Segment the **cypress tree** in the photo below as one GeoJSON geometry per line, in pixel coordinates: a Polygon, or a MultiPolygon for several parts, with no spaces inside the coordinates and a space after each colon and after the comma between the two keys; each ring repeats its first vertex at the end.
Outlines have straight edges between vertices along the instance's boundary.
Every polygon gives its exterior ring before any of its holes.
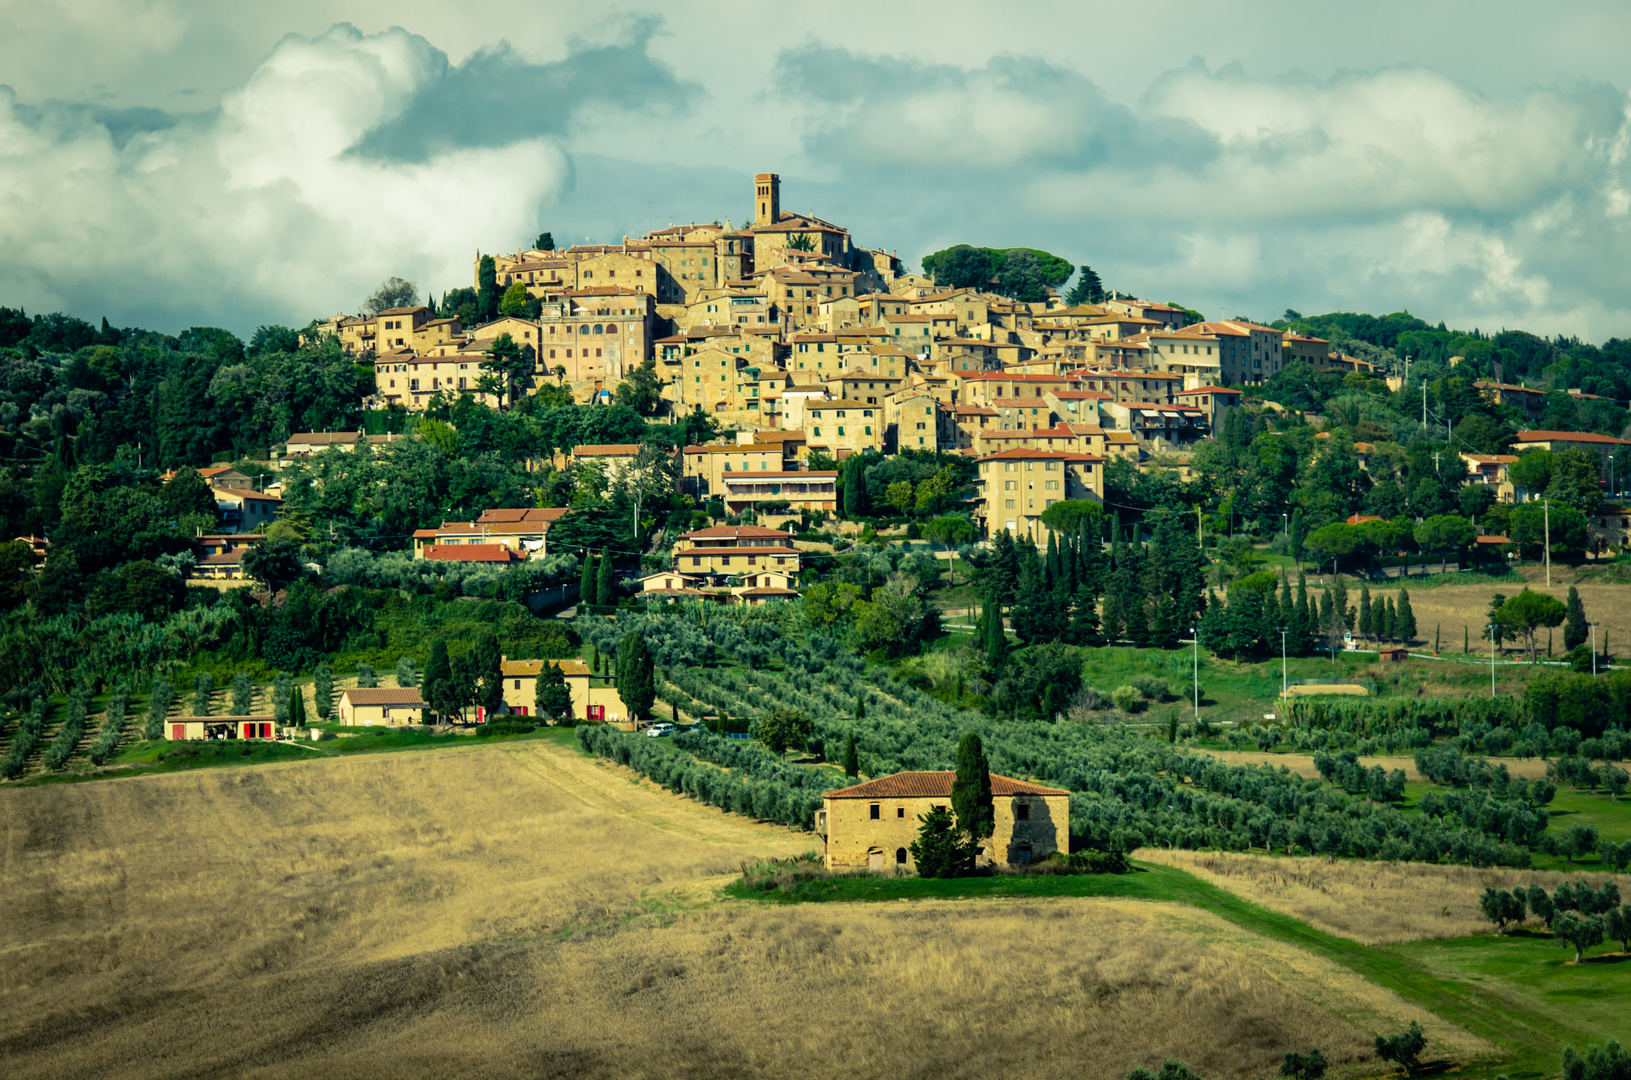
{"type": "Polygon", "coordinates": [[[1348,601],[1347,587],[1340,574],[1334,576],[1331,588],[1333,606],[1336,617],[1345,629],[1349,630],[1353,629],[1354,611],[1348,601]]]}
{"type": "Polygon", "coordinates": [[[1022,644],[1029,645],[1047,640],[1048,618],[1047,612],[1051,599],[1045,576],[1045,567],[1033,544],[1023,543],[1018,546],[1019,572],[1012,615],[1014,632],[1022,644]]]}
{"type": "Polygon", "coordinates": [[[1378,610],[1373,615],[1377,637],[1392,640],[1396,635],[1395,631],[1396,623],[1396,612],[1390,597],[1384,596],[1377,606],[1378,610]]]}
{"type": "Polygon", "coordinates": [[[649,717],[656,695],[654,661],[641,634],[631,633],[625,636],[619,650],[619,665],[620,675],[617,688],[619,696],[630,713],[631,719],[639,720],[649,717]]]}
{"type": "Polygon", "coordinates": [[[596,587],[595,591],[596,599],[596,604],[603,607],[612,605],[615,601],[612,565],[606,550],[602,549],[597,568],[596,587]]]}
{"type": "Polygon", "coordinates": [[[1590,634],[1582,603],[1576,587],[1571,585],[1568,590],[1566,604],[1566,614],[1564,626],[1564,646],[1566,650],[1571,650],[1587,642],[1590,634]]]}
{"type": "Polygon", "coordinates": [[[958,827],[974,845],[994,833],[994,818],[993,797],[988,763],[984,754],[982,741],[977,733],[968,732],[961,737],[958,747],[956,772],[951,793],[951,804],[956,817],[958,827]]]}
{"type": "Polygon", "coordinates": [[[987,632],[985,644],[988,664],[994,669],[1000,667],[1006,655],[1007,643],[1003,622],[1002,610],[1000,605],[994,603],[989,605],[987,619],[987,632]]]}
{"type": "Polygon", "coordinates": [[[1470,637],[1469,628],[1464,625],[1464,643],[1463,650],[1464,654],[1470,654],[1470,637]]]}
{"type": "Polygon", "coordinates": [[[289,705],[289,723],[293,726],[303,728],[307,723],[303,692],[296,686],[291,689],[291,695],[289,705]]]}
{"type": "Polygon", "coordinates": [[[1312,651],[1314,635],[1314,615],[1310,608],[1305,574],[1300,569],[1295,612],[1291,624],[1291,633],[1288,637],[1289,644],[1288,651],[1295,655],[1307,655],[1312,651]]]}
{"type": "Polygon", "coordinates": [[[1085,583],[1077,585],[1071,606],[1071,617],[1069,636],[1071,643],[1078,645],[1094,645],[1100,642],[1100,631],[1097,607],[1097,598],[1085,583]]]}
{"type": "Polygon", "coordinates": [[[426,669],[422,683],[422,693],[428,709],[434,718],[439,720],[454,711],[451,700],[454,692],[451,666],[445,641],[437,637],[432,643],[426,669]]]}
{"type": "Polygon", "coordinates": [[[1079,571],[1079,583],[1085,584],[1096,597],[1103,591],[1105,576],[1104,557],[1101,540],[1095,531],[1089,529],[1084,519],[1078,545],[1079,571]]]}
{"type": "Polygon", "coordinates": [[[1048,536],[1048,542],[1045,560],[1045,582],[1050,589],[1056,584],[1062,581],[1064,576],[1060,558],[1060,554],[1054,533],[1050,530],[1048,536]]]}
{"type": "Polygon", "coordinates": [[[1125,636],[1136,645],[1144,646],[1149,644],[1149,625],[1144,605],[1141,598],[1128,607],[1126,617],[1125,636]]]}
{"type": "Polygon", "coordinates": [[[853,718],[858,723],[866,718],[866,708],[864,698],[858,697],[856,701],[853,718]]]}
{"type": "Polygon", "coordinates": [[[1370,638],[1374,636],[1375,624],[1373,620],[1372,604],[1368,584],[1362,584],[1358,618],[1358,625],[1359,633],[1362,638],[1370,638]]]}
{"type": "Polygon", "coordinates": [[[596,588],[595,590],[596,576],[595,559],[593,553],[586,550],[583,554],[583,561],[580,577],[580,593],[579,597],[580,605],[591,605],[595,602],[596,588]]]}
{"type": "Polygon", "coordinates": [[[853,779],[858,778],[859,768],[857,747],[854,733],[850,732],[847,738],[843,756],[843,769],[846,776],[853,779]]]}
{"type": "Polygon", "coordinates": [[[314,670],[313,682],[315,711],[320,719],[328,719],[333,705],[333,676],[332,669],[326,660],[318,664],[314,670]]]}
{"type": "Polygon", "coordinates": [[[1400,589],[1395,616],[1395,631],[1398,638],[1403,641],[1411,641],[1417,637],[1417,623],[1410,602],[1409,594],[1407,589],[1400,589]]]}

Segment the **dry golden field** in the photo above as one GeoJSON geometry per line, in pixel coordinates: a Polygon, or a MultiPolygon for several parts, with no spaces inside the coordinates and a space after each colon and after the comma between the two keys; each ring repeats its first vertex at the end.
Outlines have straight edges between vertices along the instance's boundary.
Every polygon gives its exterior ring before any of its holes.
{"type": "Polygon", "coordinates": [[[1419,940],[1442,940],[1493,931],[1478,909],[1478,900],[1486,887],[1509,888],[1539,884],[1551,892],[1563,879],[1596,887],[1606,880],[1616,880],[1623,892],[1631,888],[1631,876],[1595,875],[1413,863],[1390,863],[1213,852],[1174,851],[1147,848],[1139,850],[1138,859],[1180,868],[1254,903],[1291,916],[1328,933],[1367,944],[1386,944],[1419,940]]]}
{"type": "Polygon", "coordinates": [[[1440,1041],[1474,1053],[1473,1041],[1347,971],[1184,906],[1084,899],[774,907],[718,899],[717,889],[746,857],[794,854],[812,847],[812,837],[746,822],[659,791],[624,771],[547,743],[519,743],[0,792],[0,1053],[8,1077],[359,1077],[986,1076],[1001,1069],[1042,1077],[1119,1077],[1135,1064],[1180,1056],[1212,1079],[1270,1075],[1284,1051],[1318,1045],[1338,1063],[1365,1055],[1370,1033],[1421,1018],[1440,1041]]]}
{"type": "MultiPolygon", "coordinates": [[[[1443,652],[1461,652],[1464,629],[1475,653],[1488,648],[1487,640],[1480,643],[1490,599],[1497,591],[1510,597],[1526,587],[1565,600],[1569,586],[1576,583],[1574,568],[1562,565],[1553,566],[1552,586],[1546,587],[1544,567],[1525,566],[1518,569],[1527,582],[1503,582],[1486,585],[1460,585],[1410,589],[1411,606],[1416,618],[1418,637],[1430,649],[1438,631],[1443,652]]],[[[1599,634],[1606,634],[1609,648],[1622,657],[1631,652],[1631,587],[1589,580],[1576,586],[1589,620],[1600,621],[1599,634]]],[[[1562,655],[1562,628],[1555,632],[1554,653],[1562,655]]],[[[1357,603],[1357,583],[1348,582],[1352,600],[1357,603]]],[[[1545,630],[1536,638],[1543,655],[1546,638],[1545,630]]],[[[1507,652],[1515,657],[1519,644],[1510,642],[1507,652]]],[[[1592,565],[1586,562],[1580,569],[1590,571],[1592,565]]],[[[1388,591],[1373,589],[1373,596],[1388,591]]]]}

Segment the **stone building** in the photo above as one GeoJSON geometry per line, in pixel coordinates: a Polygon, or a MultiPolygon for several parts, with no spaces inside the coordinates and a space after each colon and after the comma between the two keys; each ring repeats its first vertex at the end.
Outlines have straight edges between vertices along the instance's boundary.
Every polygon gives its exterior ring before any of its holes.
{"type": "MultiPolygon", "coordinates": [[[[830,869],[914,869],[909,846],[917,839],[921,825],[918,819],[937,806],[950,807],[954,771],[901,772],[824,793],[822,809],[816,813],[815,830],[824,840],[826,866],[830,869]]],[[[1006,864],[1029,863],[1069,849],[1069,792],[991,773],[995,827],[992,837],[982,842],[979,859],[1006,864]]]]}

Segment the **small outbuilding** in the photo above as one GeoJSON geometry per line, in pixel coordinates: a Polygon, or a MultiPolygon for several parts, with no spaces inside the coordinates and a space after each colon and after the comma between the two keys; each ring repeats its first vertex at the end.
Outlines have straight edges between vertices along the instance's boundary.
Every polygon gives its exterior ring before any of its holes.
{"type": "Polygon", "coordinates": [[[225,739],[271,739],[276,737],[277,727],[274,716],[175,716],[167,719],[164,728],[166,738],[172,741],[218,740],[225,739]]]}
{"type": "MultiPolygon", "coordinates": [[[[824,793],[822,809],[816,812],[815,831],[824,838],[826,865],[829,869],[913,869],[910,845],[917,839],[921,825],[918,818],[937,806],[949,807],[955,772],[947,770],[897,773],[824,793]]],[[[979,855],[982,861],[1023,865],[1069,849],[1069,792],[992,773],[990,777],[996,830],[982,845],[979,855]]]]}
{"type": "Polygon", "coordinates": [[[1379,661],[1394,663],[1401,663],[1409,658],[1409,649],[1400,647],[1379,650],[1379,661]]]}

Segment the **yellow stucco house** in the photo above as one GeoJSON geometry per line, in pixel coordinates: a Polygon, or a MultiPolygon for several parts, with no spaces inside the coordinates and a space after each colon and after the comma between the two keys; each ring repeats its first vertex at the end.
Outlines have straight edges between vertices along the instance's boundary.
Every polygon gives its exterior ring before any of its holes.
{"type": "MultiPolygon", "coordinates": [[[[937,806],[950,807],[954,771],[901,772],[824,793],[823,808],[816,813],[815,832],[824,838],[826,866],[830,869],[914,869],[909,846],[917,839],[921,825],[918,818],[937,806]]],[[[1069,792],[992,773],[990,777],[994,803],[995,831],[981,846],[980,859],[1007,864],[1021,864],[1036,861],[1056,852],[1069,852],[1069,792]]]]}
{"type": "Polygon", "coordinates": [[[572,715],[579,721],[627,723],[629,713],[614,687],[592,687],[589,666],[581,660],[510,660],[506,658],[501,663],[504,703],[512,714],[530,716],[536,714],[536,681],[545,663],[554,664],[562,669],[572,699],[572,715]]]}

